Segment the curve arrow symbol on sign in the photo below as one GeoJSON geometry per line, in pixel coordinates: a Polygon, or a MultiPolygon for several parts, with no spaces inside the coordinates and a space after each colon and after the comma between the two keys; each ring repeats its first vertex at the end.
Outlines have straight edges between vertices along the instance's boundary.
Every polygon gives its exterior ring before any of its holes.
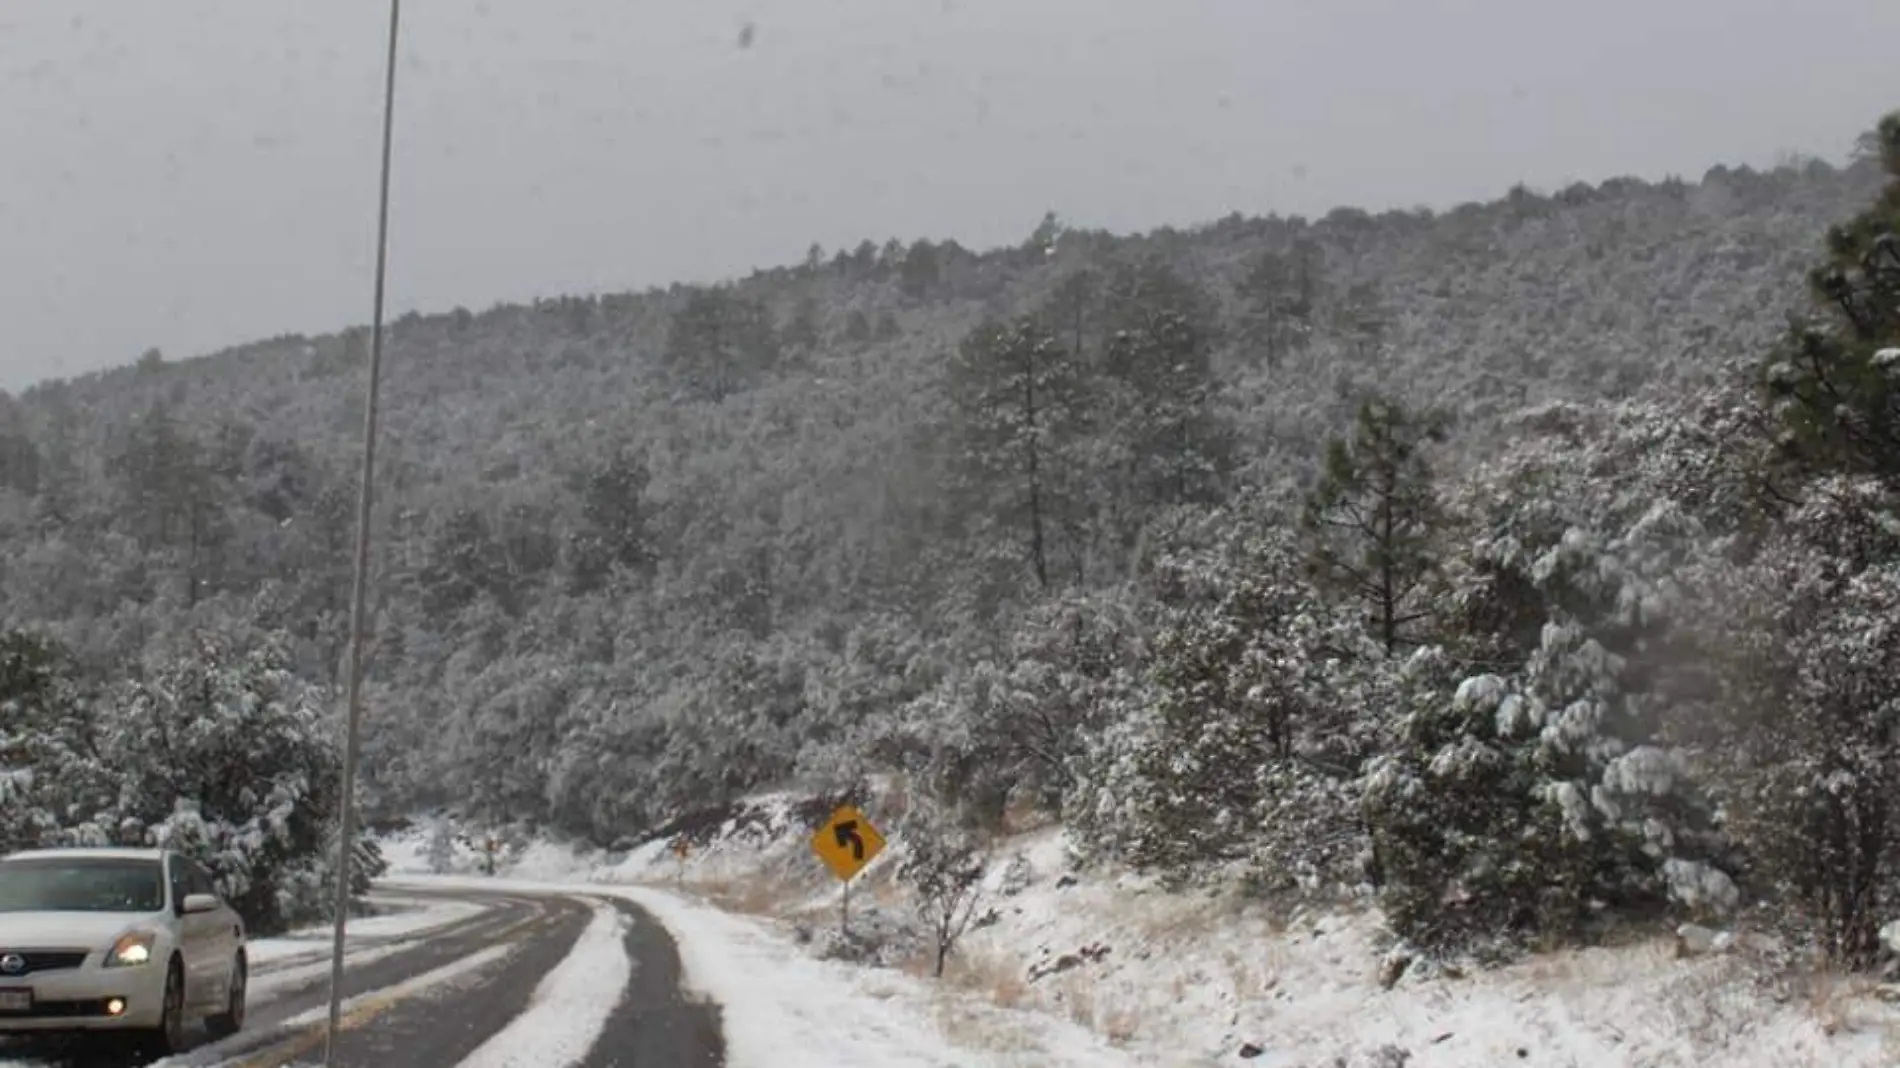
{"type": "Polygon", "coordinates": [[[834,829],[835,838],[840,848],[848,847],[852,849],[854,859],[860,861],[864,860],[865,848],[864,842],[858,831],[858,824],[855,820],[842,822],[836,825],[834,829]]]}

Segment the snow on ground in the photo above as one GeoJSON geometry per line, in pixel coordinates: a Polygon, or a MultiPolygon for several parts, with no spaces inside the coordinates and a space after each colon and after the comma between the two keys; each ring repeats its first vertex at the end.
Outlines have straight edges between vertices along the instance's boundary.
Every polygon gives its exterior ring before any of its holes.
{"type": "MultiPolygon", "coordinates": [[[[355,960],[360,947],[408,939],[481,913],[485,906],[478,903],[434,898],[412,898],[378,893],[371,896],[370,903],[378,912],[374,915],[350,919],[346,926],[346,956],[355,960]]],[[[297,929],[278,937],[252,939],[246,947],[252,965],[331,952],[333,928],[324,924],[297,929]]]]}
{"type": "Polygon", "coordinates": [[[683,862],[666,838],[653,839],[639,846],[611,864],[616,882],[664,882],[688,874],[693,882],[703,884],[728,880],[752,880],[767,871],[804,874],[811,866],[811,855],[794,812],[804,797],[789,793],[772,793],[747,798],[745,816],[729,819],[712,834],[710,841],[691,844],[683,862]]]}
{"type": "Polygon", "coordinates": [[[378,847],[390,873],[396,875],[431,871],[428,859],[429,838],[428,829],[432,824],[424,823],[410,826],[402,831],[380,835],[377,840],[378,847]]]}
{"type": "Polygon", "coordinates": [[[508,871],[511,878],[545,882],[565,880],[591,870],[592,854],[579,852],[573,846],[537,841],[515,854],[508,866],[508,871]]]}
{"type": "Polygon", "coordinates": [[[420,818],[403,830],[381,836],[378,843],[390,873],[398,875],[433,872],[439,859],[452,872],[479,872],[485,857],[478,843],[489,836],[485,833],[470,834],[470,829],[445,816],[420,818]],[[450,832],[443,855],[438,859],[437,831],[445,824],[450,832]]]}
{"type": "MultiPolygon", "coordinates": [[[[411,949],[415,938],[478,914],[486,907],[478,903],[437,898],[419,898],[377,893],[370,896],[372,906],[382,911],[377,915],[352,919],[347,928],[345,957],[351,966],[360,967],[411,949]]],[[[327,924],[299,929],[276,938],[253,939],[246,945],[252,971],[249,989],[252,1000],[267,1000],[281,990],[292,989],[325,980],[330,973],[333,931],[327,924]]]]}
{"type": "Polygon", "coordinates": [[[1075,1024],[1047,1016],[1011,1010],[974,997],[946,997],[941,989],[897,972],[879,972],[813,959],[760,922],[689,903],[662,890],[626,888],[620,891],[653,913],[676,936],[689,984],[723,1004],[729,1068],[976,1068],[980,1066],[1134,1065],[1139,1063],[1075,1024]]]}
{"type": "Polygon", "coordinates": [[[1263,1051],[1252,1063],[1270,1068],[1321,1063],[1346,1051],[1366,1055],[1388,1044],[1411,1053],[1407,1068],[1434,1068],[1517,1062],[1589,1066],[1785,1068],[1890,1064],[1900,1061],[1900,1013],[1849,990],[1785,1005],[1763,996],[1745,957],[1723,955],[1677,961],[1670,939],[1544,954],[1507,968],[1461,978],[1402,982],[1390,992],[1379,987],[1379,919],[1370,909],[1280,910],[1232,894],[1166,893],[1137,878],[1071,875],[1061,832],[1049,831],[1011,843],[1028,882],[1019,892],[992,898],[999,922],[968,937],[964,966],[981,975],[1016,976],[1067,956],[1078,962],[1069,971],[1021,985],[1020,998],[1054,1009],[1083,1002],[1098,1026],[1121,1030],[1150,1051],[1180,1050],[1190,1064],[1218,1063],[1249,1043],[1263,1051]]]}
{"type": "Polygon", "coordinates": [[[626,951],[627,918],[617,909],[601,904],[572,951],[536,988],[528,1009],[464,1060],[459,1068],[562,1068],[583,1061],[608,1022],[632,976],[633,964],[626,951]]]}
{"type": "Polygon", "coordinates": [[[1007,1009],[975,996],[949,992],[902,974],[815,960],[766,921],[733,915],[655,888],[565,881],[552,883],[461,876],[455,877],[405,877],[400,885],[477,887],[521,891],[588,893],[623,897],[648,910],[668,929],[679,946],[688,990],[720,1005],[729,1068],[1131,1068],[1152,1062],[1132,1058],[1073,1023],[1038,1014],[1007,1009]]]}
{"type": "Polygon", "coordinates": [[[517,827],[467,822],[448,816],[439,815],[419,818],[400,831],[379,836],[378,843],[390,874],[398,876],[421,874],[483,874],[489,859],[485,850],[491,842],[496,850],[493,858],[498,868],[528,874],[547,869],[550,876],[571,869],[576,851],[572,846],[536,838],[517,827]]]}
{"type": "MultiPolygon", "coordinates": [[[[282,991],[296,989],[327,980],[331,970],[330,951],[326,948],[321,954],[308,958],[279,958],[279,963],[267,970],[261,969],[253,972],[248,985],[249,997],[254,1001],[268,1001],[282,991]]],[[[361,967],[412,949],[412,945],[405,943],[393,943],[367,947],[353,946],[346,950],[345,958],[350,967],[361,967]]]]}
{"type": "MultiPolygon", "coordinates": [[[[1814,980],[1790,996],[1772,997],[1757,964],[1741,953],[1677,960],[1668,937],[1542,954],[1501,970],[1379,986],[1379,919],[1369,908],[1280,909],[1227,892],[1169,893],[1134,875],[1072,871],[1062,832],[1048,829],[999,843],[988,891],[992,922],[966,936],[943,987],[898,971],[816,960],[804,942],[836,922],[838,889],[809,856],[804,831],[788,822],[713,841],[680,861],[662,840],[623,855],[532,849],[536,870],[563,883],[617,884],[675,931],[693,981],[736,1010],[728,1014],[735,1068],[788,1065],[767,1056],[791,1049],[822,1050],[832,1065],[975,1064],[941,1051],[989,1037],[988,1064],[1137,1063],[1163,1068],[1225,1064],[1291,1068],[1355,1057],[1373,1065],[1386,1045],[1409,1053],[1408,1068],[1454,1068],[1496,1063],[1663,1068],[1853,1068],[1900,1063],[1900,1013],[1867,982],[1814,980]],[[868,1000],[885,1006],[860,1033],[871,1047],[843,1049],[831,1019],[856,1019],[868,1000]],[[680,900],[682,895],[716,902],[749,915],[732,915],[680,900]]],[[[909,911],[889,872],[903,844],[897,843],[860,878],[852,902],[859,915],[901,916],[909,911]]],[[[767,808],[783,815],[790,806],[776,797],[767,808]]]]}

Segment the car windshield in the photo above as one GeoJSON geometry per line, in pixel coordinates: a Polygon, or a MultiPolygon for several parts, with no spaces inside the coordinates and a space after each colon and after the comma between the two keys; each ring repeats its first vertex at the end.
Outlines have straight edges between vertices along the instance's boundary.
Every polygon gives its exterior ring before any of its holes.
{"type": "Polygon", "coordinates": [[[62,911],[143,913],[160,911],[165,903],[161,866],[157,860],[122,858],[75,857],[71,858],[37,858],[0,861],[0,912],[62,911]]]}

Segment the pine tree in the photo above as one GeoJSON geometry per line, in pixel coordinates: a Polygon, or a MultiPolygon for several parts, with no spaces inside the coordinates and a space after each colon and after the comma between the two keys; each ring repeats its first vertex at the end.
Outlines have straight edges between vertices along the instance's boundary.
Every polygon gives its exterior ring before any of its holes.
{"type": "Polygon", "coordinates": [[[1384,753],[1366,777],[1365,804],[1378,855],[1387,912],[1399,933],[1420,943],[1456,944],[1532,935],[1576,936],[1606,907],[1623,914],[1672,908],[1720,913],[1740,900],[1710,798],[1694,774],[1697,752],[1683,743],[1687,726],[1731,717],[1723,700],[1701,705],[1709,682],[1699,641],[1701,569],[1726,544],[1689,509],[1704,500],[1668,489],[1690,469],[1705,495],[1720,498],[1721,469],[1683,419],[1636,407],[1617,411],[1629,418],[1579,441],[1568,409],[1541,415],[1567,428],[1548,442],[1523,433],[1509,459],[1477,475],[1460,510],[1475,534],[1443,559],[1446,614],[1439,636],[1486,656],[1486,670],[1477,671],[1430,646],[1410,658],[1438,665],[1402,700],[1384,753]]]}
{"type": "Polygon", "coordinates": [[[1428,617],[1430,611],[1418,605],[1418,595],[1432,565],[1432,539],[1440,524],[1440,513],[1425,447],[1442,436],[1443,421],[1433,416],[1413,414],[1394,401],[1374,397],[1360,406],[1353,437],[1330,442],[1318,485],[1309,497],[1302,521],[1311,543],[1311,565],[1320,582],[1337,594],[1364,603],[1370,626],[1389,653],[1408,640],[1413,625],[1428,617]]]}
{"type": "Polygon", "coordinates": [[[1078,365],[1089,366],[1093,359],[1092,353],[1098,348],[1096,337],[1100,329],[1101,303],[1100,280],[1093,270],[1081,270],[1065,277],[1038,312],[1045,325],[1078,365]]]}
{"type": "Polygon", "coordinates": [[[1890,178],[1874,204],[1859,216],[1827,232],[1827,261],[1810,272],[1809,284],[1820,318],[1797,324],[1765,369],[1765,384],[1787,427],[1789,452],[1810,466],[1874,475],[1900,488],[1900,112],[1882,119],[1875,136],[1881,162],[1890,178]]]}
{"type": "Polygon", "coordinates": [[[108,458],[108,470],[116,482],[127,531],[147,552],[161,554],[175,566],[187,605],[215,591],[232,531],[226,503],[230,495],[228,483],[219,477],[212,453],[192,437],[168,410],[158,405],[126,429],[108,458]]]}
{"type": "Polygon", "coordinates": [[[1369,281],[1352,284],[1334,311],[1335,326],[1354,358],[1367,364],[1376,361],[1381,354],[1388,329],[1388,312],[1378,287],[1369,281]]]}
{"type": "Polygon", "coordinates": [[[39,494],[45,467],[41,454],[19,416],[18,408],[4,392],[0,390],[0,488],[10,489],[29,497],[39,494]]]}
{"type": "Polygon", "coordinates": [[[715,402],[751,385],[758,376],[775,365],[779,355],[778,342],[768,310],[759,302],[725,287],[692,289],[670,325],[666,351],[668,364],[693,398],[715,402]]]}
{"type": "Polygon", "coordinates": [[[1900,698],[1900,548],[1894,498],[1875,479],[1828,478],[1812,486],[1746,566],[1723,570],[1711,609],[1716,687],[1704,707],[1713,779],[1733,834],[1747,851],[1757,889],[1785,903],[1784,924],[1813,938],[1833,960],[1852,968],[1873,967],[1884,955],[1879,932],[1900,907],[1900,698]]]}
{"type": "Polygon", "coordinates": [[[780,330],[780,337],[788,353],[809,357],[823,342],[819,324],[819,310],[817,300],[808,296],[798,300],[786,322],[780,330]]]}
{"type": "Polygon", "coordinates": [[[596,588],[616,569],[641,574],[656,558],[650,540],[645,494],[650,477],[644,457],[625,449],[617,451],[605,465],[580,477],[577,486],[581,499],[581,524],[569,543],[569,564],[571,588],[581,593],[596,588]]]}
{"type": "Polygon", "coordinates": [[[959,458],[966,493],[1019,544],[1038,588],[1051,586],[1054,542],[1084,514],[1085,506],[1077,448],[1089,426],[1091,398],[1085,369],[1034,316],[1007,323],[985,323],[964,340],[949,371],[947,384],[958,420],[959,458]]]}
{"type": "Polygon", "coordinates": [[[462,508],[450,514],[431,540],[428,560],[418,576],[424,611],[435,619],[454,615],[486,593],[496,599],[507,611],[514,611],[516,589],[508,570],[507,561],[484,516],[474,509],[462,508]]]}
{"type": "Polygon", "coordinates": [[[1111,431],[1119,470],[1114,474],[1124,536],[1131,536],[1149,508],[1216,502],[1223,496],[1233,460],[1233,429],[1215,408],[1220,386],[1210,358],[1218,335],[1208,294],[1161,259],[1151,259],[1123,266],[1108,282],[1105,294],[1107,343],[1100,364],[1110,385],[1111,431]]]}
{"type": "Polygon", "coordinates": [[[939,250],[927,240],[918,240],[910,246],[903,256],[899,269],[900,288],[906,296],[914,300],[921,300],[931,295],[940,282],[942,269],[939,250]]]}
{"type": "Polygon", "coordinates": [[[1267,250],[1256,256],[1247,269],[1240,288],[1243,305],[1241,333],[1249,349],[1260,354],[1268,367],[1277,367],[1286,356],[1310,344],[1323,270],[1322,257],[1319,247],[1304,239],[1286,252],[1267,250]]]}
{"type": "Polygon", "coordinates": [[[1015,251],[1015,259],[1024,266],[1035,266],[1054,254],[1057,243],[1066,229],[1055,211],[1047,211],[1032,232],[1015,251]]]}

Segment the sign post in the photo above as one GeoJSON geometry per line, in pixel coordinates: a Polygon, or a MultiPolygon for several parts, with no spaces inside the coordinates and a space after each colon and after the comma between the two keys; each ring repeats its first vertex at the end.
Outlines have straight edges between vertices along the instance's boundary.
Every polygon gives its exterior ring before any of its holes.
{"type": "Polygon", "coordinates": [[[885,847],[885,839],[873,824],[855,806],[843,805],[813,835],[810,843],[817,856],[843,885],[841,915],[841,933],[848,936],[850,888],[852,879],[878,856],[885,847]]]}

